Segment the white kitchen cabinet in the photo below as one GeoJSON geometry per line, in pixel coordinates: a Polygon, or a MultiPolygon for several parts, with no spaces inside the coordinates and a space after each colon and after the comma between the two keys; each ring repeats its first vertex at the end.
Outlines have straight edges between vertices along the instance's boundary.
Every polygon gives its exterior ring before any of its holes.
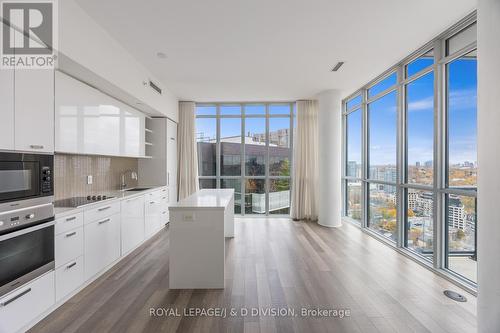
{"type": "Polygon", "coordinates": [[[169,193],[169,199],[172,202],[177,202],[177,144],[177,123],[167,119],[167,185],[169,193]]]}
{"type": "Polygon", "coordinates": [[[14,70],[2,69],[0,72],[0,115],[1,119],[0,124],[0,149],[5,150],[14,150],[14,85],[14,70]]]}
{"type": "Polygon", "coordinates": [[[156,199],[148,199],[145,203],[145,232],[146,238],[151,237],[155,232],[159,230],[160,226],[160,214],[161,214],[159,201],[156,199]]]}
{"type": "Polygon", "coordinates": [[[120,257],[120,213],[116,214],[91,223],[89,223],[84,226],[85,239],[85,253],[84,257],[85,263],[85,279],[87,280],[91,278],[107,266],[120,257]]]}
{"type": "Polygon", "coordinates": [[[15,69],[14,92],[15,118],[15,149],[22,151],[49,152],[54,152],[54,70],[50,69],[15,69]]]}
{"type": "MultiPolygon", "coordinates": [[[[177,156],[177,124],[169,119],[165,118],[153,118],[150,122],[152,133],[150,134],[153,145],[150,150],[151,159],[139,160],[139,186],[152,186],[160,184],[167,187],[168,194],[166,197],[166,205],[177,202],[177,165],[178,161],[177,156]]],[[[168,221],[168,210],[165,208],[164,220],[168,221]]]]}
{"type": "Polygon", "coordinates": [[[145,239],[145,232],[144,195],[122,200],[121,205],[121,252],[122,256],[126,254],[140,244],[145,239]]]}
{"type": "Polygon", "coordinates": [[[83,255],[68,262],[56,269],[55,275],[56,289],[56,301],[60,300],[76,289],[83,284],[84,280],[84,262],[83,255]]]}
{"type": "Polygon", "coordinates": [[[152,192],[145,195],[145,230],[146,238],[150,237],[162,228],[166,224],[165,215],[165,201],[167,193],[168,193],[166,188],[152,192]]]}
{"type": "Polygon", "coordinates": [[[132,157],[145,157],[145,115],[141,112],[101,92],[96,89],[57,70],[55,78],[56,91],[55,98],[55,140],[57,152],[85,154],[91,154],[132,157]]]}
{"type": "Polygon", "coordinates": [[[57,218],[55,226],[55,234],[57,235],[71,230],[79,227],[83,227],[83,222],[84,218],[83,216],[83,212],[78,212],[73,214],[64,216],[59,218],[57,218]]]}
{"type": "Polygon", "coordinates": [[[90,208],[87,208],[84,213],[84,222],[85,224],[97,221],[98,220],[104,219],[104,218],[115,214],[120,213],[120,201],[114,201],[103,205],[90,208]]]}
{"type": "Polygon", "coordinates": [[[55,266],[56,268],[82,255],[84,251],[84,241],[83,226],[75,229],[56,235],[55,240],[55,266]]]}
{"type": "Polygon", "coordinates": [[[55,304],[54,271],[50,271],[44,275],[0,298],[0,332],[15,332],[19,331],[50,308],[55,304]]]}

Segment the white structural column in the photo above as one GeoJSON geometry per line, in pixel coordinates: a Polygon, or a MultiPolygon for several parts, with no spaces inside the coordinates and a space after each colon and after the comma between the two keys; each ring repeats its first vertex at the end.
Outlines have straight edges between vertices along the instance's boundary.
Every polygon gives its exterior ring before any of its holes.
{"type": "Polygon", "coordinates": [[[319,107],[318,119],[319,153],[319,215],[318,224],[328,227],[337,227],[341,226],[341,216],[342,208],[341,188],[342,134],[341,90],[328,90],[321,93],[317,96],[319,107]]]}
{"type": "Polygon", "coordinates": [[[498,207],[498,200],[500,196],[500,179],[499,175],[500,157],[500,151],[496,145],[500,140],[500,114],[499,110],[500,100],[499,88],[500,76],[500,0],[479,0],[478,5],[478,229],[478,331],[482,333],[500,332],[500,217],[498,207]]]}

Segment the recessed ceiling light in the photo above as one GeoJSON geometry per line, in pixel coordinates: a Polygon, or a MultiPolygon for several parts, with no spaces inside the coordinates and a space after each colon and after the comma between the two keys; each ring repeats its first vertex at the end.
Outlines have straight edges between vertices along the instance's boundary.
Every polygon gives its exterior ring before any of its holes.
{"type": "Polygon", "coordinates": [[[342,60],[341,62],[339,62],[333,67],[331,71],[334,72],[338,71],[340,68],[344,63],[342,60]]]}
{"type": "Polygon", "coordinates": [[[157,52],[157,54],[156,54],[158,58],[162,59],[166,59],[167,57],[167,55],[165,53],[161,52],[157,52]]]}

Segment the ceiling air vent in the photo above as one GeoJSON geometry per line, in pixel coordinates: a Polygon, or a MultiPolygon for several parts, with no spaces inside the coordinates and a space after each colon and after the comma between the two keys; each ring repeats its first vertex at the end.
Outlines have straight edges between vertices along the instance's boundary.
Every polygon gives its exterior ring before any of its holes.
{"type": "Polygon", "coordinates": [[[162,93],[162,89],[156,84],[150,80],[149,81],[149,86],[154,90],[161,95],[162,93]]]}
{"type": "Polygon", "coordinates": [[[333,72],[337,72],[344,63],[342,60],[341,62],[339,62],[333,67],[331,71],[333,72]]]}

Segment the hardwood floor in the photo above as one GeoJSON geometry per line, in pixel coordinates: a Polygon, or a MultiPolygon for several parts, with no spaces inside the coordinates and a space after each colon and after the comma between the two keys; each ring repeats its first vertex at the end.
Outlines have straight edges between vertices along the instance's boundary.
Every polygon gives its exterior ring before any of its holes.
{"type": "Polygon", "coordinates": [[[246,218],[236,220],[235,238],[226,241],[226,288],[222,290],[168,290],[169,232],[167,228],[127,257],[103,276],[76,295],[33,328],[32,332],[287,332],[476,332],[476,298],[462,290],[470,301],[458,304],[441,294],[444,289],[460,290],[457,287],[348,224],[336,229],[329,229],[317,225],[276,218],[246,218]],[[212,307],[237,308],[291,308],[296,309],[297,316],[277,317],[269,316],[201,317],[150,316],[150,308],[177,308],[180,313],[186,308],[208,308],[212,307]],[[301,308],[350,309],[350,317],[304,317],[300,315],[301,308]]]}

